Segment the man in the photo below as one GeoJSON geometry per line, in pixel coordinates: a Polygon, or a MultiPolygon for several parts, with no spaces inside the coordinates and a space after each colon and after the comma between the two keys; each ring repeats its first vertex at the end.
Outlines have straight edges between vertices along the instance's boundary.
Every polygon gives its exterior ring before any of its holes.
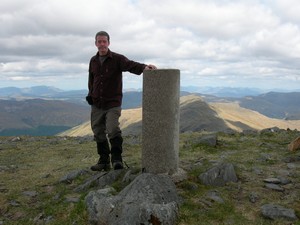
{"type": "Polygon", "coordinates": [[[91,125],[95,140],[97,144],[97,151],[100,156],[97,164],[92,166],[91,170],[95,171],[110,170],[110,161],[114,170],[123,169],[122,150],[123,139],[119,125],[119,117],[121,116],[122,92],[122,72],[127,71],[139,75],[145,70],[156,69],[156,66],[139,63],[128,59],[123,55],[110,51],[109,47],[110,43],[110,37],[108,33],[104,31],[99,31],[95,37],[95,44],[98,50],[97,54],[91,58],[89,66],[89,73],[88,86],[89,92],[86,98],[87,102],[91,105],[91,125]]]}

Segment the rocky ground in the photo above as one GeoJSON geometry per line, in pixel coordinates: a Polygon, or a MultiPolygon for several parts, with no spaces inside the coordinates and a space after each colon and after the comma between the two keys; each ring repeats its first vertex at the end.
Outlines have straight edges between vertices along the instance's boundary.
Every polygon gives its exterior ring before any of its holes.
{"type": "MultiPolygon", "coordinates": [[[[233,132],[217,133],[185,133],[180,135],[180,166],[186,173],[184,179],[176,182],[175,186],[178,197],[178,210],[175,224],[181,225],[194,224],[300,224],[300,151],[289,152],[287,146],[290,142],[300,135],[298,131],[274,129],[268,129],[261,132],[247,131],[240,133],[233,132]]],[[[105,173],[97,173],[89,171],[89,166],[97,162],[95,144],[91,137],[39,137],[21,136],[19,137],[0,137],[0,225],[13,224],[90,224],[91,218],[90,204],[86,198],[96,191],[105,190],[112,196],[117,199],[134,180],[141,175],[141,138],[137,136],[125,137],[124,152],[124,160],[128,166],[124,170],[105,173]]]]}

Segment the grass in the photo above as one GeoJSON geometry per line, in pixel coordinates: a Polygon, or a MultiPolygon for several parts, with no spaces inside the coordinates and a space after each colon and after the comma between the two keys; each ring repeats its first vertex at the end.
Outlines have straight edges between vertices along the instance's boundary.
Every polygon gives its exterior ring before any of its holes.
{"type": "MultiPolygon", "coordinates": [[[[288,223],[282,220],[274,221],[263,218],[260,212],[260,207],[267,203],[275,203],[295,210],[300,219],[300,192],[299,188],[300,178],[299,169],[291,170],[287,168],[287,163],[283,160],[289,157],[299,156],[299,152],[293,153],[287,151],[287,144],[300,134],[296,131],[283,131],[285,132],[243,134],[239,133],[230,134],[222,133],[217,134],[217,146],[210,146],[206,144],[201,144],[198,140],[207,133],[198,133],[180,134],[180,167],[188,172],[188,179],[177,184],[178,193],[182,200],[177,225],[198,224],[233,224],[237,225],[252,224],[300,224],[299,220],[293,223],[288,223]],[[223,187],[212,187],[201,184],[198,176],[213,165],[221,161],[232,162],[240,182],[229,184],[223,187]],[[286,192],[276,192],[265,188],[263,179],[278,176],[285,172],[291,172],[288,178],[292,180],[291,184],[285,185],[286,192]],[[225,203],[219,203],[208,198],[207,194],[212,191],[218,193],[225,203]],[[258,194],[258,199],[255,203],[249,202],[249,196],[252,192],[258,194]],[[257,174],[255,170],[263,172],[257,174]]],[[[12,141],[13,137],[0,137],[0,224],[8,225],[15,224],[29,225],[36,224],[69,224],[84,225],[89,223],[84,199],[89,191],[75,193],[74,188],[82,182],[89,174],[81,176],[69,184],[58,183],[60,179],[71,171],[88,168],[97,161],[96,144],[90,139],[81,138],[49,137],[36,137],[24,136],[19,140],[12,141]],[[36,192],[36,196],[27,196],[24,191],[36,192]],[[77,202],[65,201],[71,197],[78,198],[77,202]]],[[[125,137],[124,152],[124,159],[134,173],[140,172],[141,152],[140,137],[125,137]]],[[[127,184],[118,179],[112,186],[117,192],[122,190],[127,184]]]]}

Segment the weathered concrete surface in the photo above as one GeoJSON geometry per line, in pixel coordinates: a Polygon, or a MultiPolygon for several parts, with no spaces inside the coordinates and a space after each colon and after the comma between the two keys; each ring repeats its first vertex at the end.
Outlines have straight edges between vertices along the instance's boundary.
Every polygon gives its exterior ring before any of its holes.
{"type": "Polygon", "coordinates": [[[158,174],[161,173],[166,173],[171,175],[177,172],[178,168],[179,140],[179,121],[180,113],[179,109],[180,87],[180,71],[176,69],[160,69],[158,70],[152,70],[144,71],[143,86],[143,108],[142,139],[142,167],[146,172],[158,174]]]}

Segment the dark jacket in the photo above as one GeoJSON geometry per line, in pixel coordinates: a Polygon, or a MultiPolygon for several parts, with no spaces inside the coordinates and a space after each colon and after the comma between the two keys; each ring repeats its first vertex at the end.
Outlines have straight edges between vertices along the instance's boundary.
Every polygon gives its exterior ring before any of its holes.
{"type": "Polygon", "coordinates": [[[93,103],[96,107],[104,109],[109,109],[113,107],[117,107],[121,106],[122,102],[123,93],[122,92],[122,72],[128,71],[128,72],[140,75],[143,71],[146,65],[128,59],[124,56],[120,54],[113,52],[109,50],[107,57],[101,66],[98,51],[96,55],[91,58],[89,66],[89,76],[88,83],[89,93],[88,95],[92,97],[93,103]]]}

